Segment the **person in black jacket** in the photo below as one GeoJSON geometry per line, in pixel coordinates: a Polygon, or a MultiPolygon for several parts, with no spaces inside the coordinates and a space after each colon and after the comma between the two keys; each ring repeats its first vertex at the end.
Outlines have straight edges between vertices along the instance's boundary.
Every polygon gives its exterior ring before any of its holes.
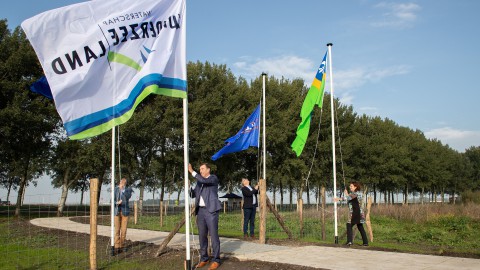
{"type": "Polygon", "coordinates": [[[368,246],[368,239],[363,225],[365,222],[365,213],[363,207],[363,195],[361,191],[361,184],[356,181],[352,181],[349,186],[350,194],[345,188],[344,192],[345,196],[344,198],[335,198],[335,201],[346,200],[348,204],[349,208],[349,218],[346,225],[347,229],[347,241],[346,245],[351,246],[353,241],[352,236],[352,229],[355,224],[362,236],[363,246],[368,246]]]}
{"type": "Polygon", "coordinates": [[[244,238],[247,239],[249,235],[248,234],[248,225],[250,225],[250,236],[253,240],[255,238],[254,234],[255,222],[256,208],[258,204],[257,196],[258,192],[258,184],[253,189],[250,185],[250,181],[246,178],[242,178],[242,183],[243,187],[241,189],[244,199],[243,205],[244,219],[244,227],[243,225],[244,238]]]}

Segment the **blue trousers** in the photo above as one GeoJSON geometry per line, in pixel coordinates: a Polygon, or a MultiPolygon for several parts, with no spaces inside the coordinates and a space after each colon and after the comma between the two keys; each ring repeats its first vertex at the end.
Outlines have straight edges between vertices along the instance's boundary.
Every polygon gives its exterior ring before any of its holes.
{"type": "Polygon", "coordinates": [[[201,261],[209,261],[208,250],[208,234],[210,234],[212,246],[212,261],[220,263],[220,243],[218,231],[219,212],[210,213],[206,208],[200,207],[198,211],[197,218],[197,225],[199,233],[199,236],[201,261]]]}
{"type": "Polygon", "coordinates": [[[255,222],[256,208],[245,208],[243,209],[244,213],[244,224],[243,229],[244,235],[247,235],[248,233],[248,225],[250,225],[250,236],[253,237],[254,235],[255,222]]]}

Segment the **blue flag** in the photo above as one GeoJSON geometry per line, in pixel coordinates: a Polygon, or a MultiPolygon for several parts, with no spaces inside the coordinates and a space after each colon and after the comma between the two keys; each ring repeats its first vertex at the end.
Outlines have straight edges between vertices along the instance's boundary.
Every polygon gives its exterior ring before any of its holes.
{"type": "Polygon", "coordinates": [[[53,100],[53,98],[51,90],[47,80],[45,76],[43,76],[35,82],[30,86],[30,90],[33,92],[40,94],[48,98],[53,100]]]}
{"type": "Polygon", "coordinates": [[[256,109],[249,117],[244,124],[240,131],[235,135],[229,138],[225,141],[226,145],[220,150],[210,158],[215,161],[223,155],[244,150],[251,146],[255,147],[259,147],[259,129],[260,107],[260,103],[256,109]]]}

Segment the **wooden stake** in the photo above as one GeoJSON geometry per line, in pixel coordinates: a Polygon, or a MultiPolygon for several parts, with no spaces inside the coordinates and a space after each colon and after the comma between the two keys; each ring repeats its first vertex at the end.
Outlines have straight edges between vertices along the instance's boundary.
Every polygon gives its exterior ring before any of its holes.
{"type": "Polygon", "coordinates": [[[372,198],[370,195],[367,200],[367,206],[366,223],[368,232],[370,240],[370,242],[373,242],[373,233],[371,225],[370,216],[372,202],[372,198]]]}
{"type": "Polygon", "coordinates": [[[243,206],[244,202],[243,198],[240,205],[242,215],[242,219],[240,220],[242,220],[240,229],[243,233],[244,221],[244,211],[243,206]]]}
{"type": "Polygon", "coordinates": [[[163,200],[160,200],[160,209],[159,207],[160,215],[160,226],[163,227],[163,200]]]}
{"type": "Polygon", "coordinates": [[[134,224],[136,225],[138,221],[138,208],[137,201],[134,201],[134,224]]]}
{"type": "MultiPolygon", "coordinates": [[[[166,249],[168,244],[174,236],[180,229],[185,223],[186,221],[185,216],[175,227],[169,234],[161,244],[155,255],[157,257],[161,255],[166,252],[166,249]]],[[[195,206],[192,206],[190,210],[190,215],[193,216],[195,212],[195,206]]],[[[191,237],[188,235],[186,235],[186,237],[191,237]]],[[[187,224],[188,227],[191,224],[187,224]]]]}
{"type": "Polygon", "coordinates": [[[90,181],[90,251],[90,270],[97,270],[96,250],[97,232],[97,214],[98,206],[97,202],[98,192],[98,178],[91,178],[90,181]]]}
{"type": "Polygon", "coordinates": [[[300,223],[300,237],[303,237],[304,228],[303,215],[303,199],[299,198],[301,199],[298,199],[298,208],[300,223]]]}
{"type": "Polygon", "coordinates": [[[260,216],[259,237],[259,243],[261,244],[265,244],[266,242],[266,209],[267,205],[266,200],[267,202],[266,189],[266,183],[265,179],[260,179],[259,181],[260,197],[259,201],[260,211],[260,216]]]}
{"type": "Polygon", "coordinates": [[[279,223],[285,232],[288,236],[288,239],[293,239],[292,233],[291,232],[285,224],[284,220],[275,208],[270,202],[269,198],[267,197],[266,199],[267,205],[272,213],[273,213],[279,223]]]}
{"type": "Polygon", "coordinates": [[[325,186],[322,186],[321,188],[322,206],[321,218],[322,222],[322,240],[326,240],[326,226],[325,222],[326,206],[326,197],[325,186]]]}

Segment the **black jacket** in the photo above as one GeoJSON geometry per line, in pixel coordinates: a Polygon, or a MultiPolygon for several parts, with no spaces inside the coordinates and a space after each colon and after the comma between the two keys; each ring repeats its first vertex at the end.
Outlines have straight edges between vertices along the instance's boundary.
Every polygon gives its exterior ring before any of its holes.
{"type": "Polygon", "coordinates": [[[244,185],[241,189],[244,199],[243,208],[253,208],[258,206],[258,202],[257,198],[258,190],[252,188],[252,190],[245,186],[244,185]],[[256,204],[253,204],[253,198],[255,197],[256,204]]]}

